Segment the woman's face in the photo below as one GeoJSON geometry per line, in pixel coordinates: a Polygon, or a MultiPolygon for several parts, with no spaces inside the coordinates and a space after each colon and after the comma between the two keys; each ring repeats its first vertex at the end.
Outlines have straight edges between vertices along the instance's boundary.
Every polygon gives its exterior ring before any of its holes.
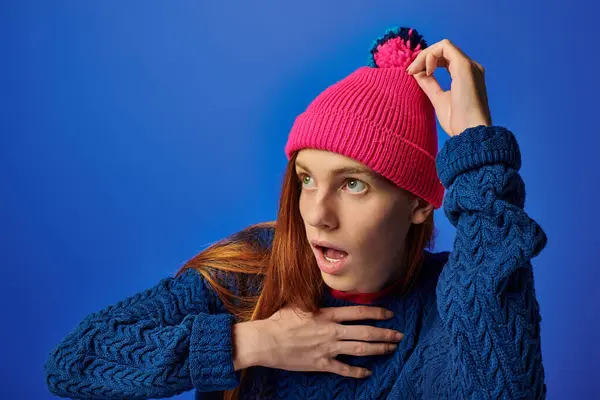
{"type": "Polygon", "coordinates": [[[308,238],[326,284],[333,289],[352,292],[368,293],[380,290],[389,282],[400,277],[404,268],[401,264],[404,257],[404,242],[411,223],[423,223],[434,207],[396,186],[361,163],[341,155],[323,150],[305,149],[300,151],[296,159],[296,172],[301,183],[300,210],[308,238]],[[327,250],[331,247],[339,251],[327,250]]]}

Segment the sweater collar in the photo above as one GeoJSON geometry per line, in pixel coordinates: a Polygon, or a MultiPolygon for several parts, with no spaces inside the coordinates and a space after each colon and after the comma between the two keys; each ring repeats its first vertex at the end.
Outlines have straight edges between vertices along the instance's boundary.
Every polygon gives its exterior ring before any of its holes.
{"type": "Polygon", "coordinates": [[[353,303],[366,305],[367,304],[372,304],[383,297],[392,293],[401,288],[402,284],[402,280],[398,280],[379,291],[370,293],[351,293],[328,288],[330,295],[336,299],[348,301],[353,303]]]}

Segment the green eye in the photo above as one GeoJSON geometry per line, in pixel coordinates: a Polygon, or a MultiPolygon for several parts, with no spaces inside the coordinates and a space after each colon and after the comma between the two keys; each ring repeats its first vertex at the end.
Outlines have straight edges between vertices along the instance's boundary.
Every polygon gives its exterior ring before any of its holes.
{"type": "Polygon", "coordinates": [[[311,178],[309,175],[303,174],[299,177],[300,182],[302,186],[306,186],[311,184],[311,178]]]}
{"type": "Polygon", "coordinates": [[[366,189],[366,184],[363,182],[357,179],[348,179],[346,186],[352,191],[356,193],[359,193],[366,189]]]}

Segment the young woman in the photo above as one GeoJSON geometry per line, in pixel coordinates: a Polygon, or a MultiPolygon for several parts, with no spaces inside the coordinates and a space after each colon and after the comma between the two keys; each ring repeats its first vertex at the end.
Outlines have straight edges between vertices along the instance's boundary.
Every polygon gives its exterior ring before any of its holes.
{"type": "Polygon", "coordinates": [[[196,388],[196,398],[406,399],[411,398],[544,398],[545,388],[540,346],[540,316],[534,290],[531,260],[546,246],[546,235],[524,210],[525,190],[519,171],[521,162],[517,140],[509,130],[491,124],[482,67],[446,39],[429,47],[415,29],[401,28],[388,31],[372,45],[370,66],[358,69],[320,94],[294,122],[285,150],[289,159],[276,222],[254,225],[206,249],[184,266],[175,277],[165,278],[155,286],[88,316],[52,351],[45,366],[48,388],[56,395],[75,398],[164,398],[196,388]],[[442,206],[457,232],[452,252],[432,253],[433,210],[442,206]],[[432,73],[439,66],[449,69],[452,89],[443,92],[432,73]],[[435,115],[444,131],[451,136],[438,154],[435,115]]]}

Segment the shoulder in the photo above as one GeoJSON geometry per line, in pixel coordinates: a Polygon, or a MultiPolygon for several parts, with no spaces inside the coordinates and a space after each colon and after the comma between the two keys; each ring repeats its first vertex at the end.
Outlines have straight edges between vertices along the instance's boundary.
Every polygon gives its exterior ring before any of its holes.
{"type": "Polygon", "coordinates": [[[424,250],[423,257],[423,261],[417,276],[410,290],[414,298],[425,299],[425,302],[430,302],[435,300],[435,292],[440,275],[449,258],[450,252],[446,251],[439,252],[435,252],[424,250]]]}
{"type": "Polygon", "coordinates": [[[451,251],[432,252],[425,250],[424,253],[424,259],[423,264],[421,268],[420,275],[420,280],[423,282],[431,282],[435,284],[439,278],[441,272],[448,261],[451,251]]]}
{"type": "Polygon", "coordinates": [[[275,221],[269,221],[252,225],[231,235],[224,240],[227,242],[243,242],[252,246],[256,250],[261,251],[269,250],[271,247],[275,231],[275,221]]]}
{"type": "Polygon", "coordinates": [[[265,273],[275,231],[275,221],[254,224],[227,236],[215,244],[215,252],[212,256],[213,268],[209,269],[211,275],[225,288],[238,296],[253,296],[258,294],[262,289],[265,273]],[[214,262],[215,258],[221,260],[226,268],[221,268],[214,262]]]}
{"type": "Polygon", "coordinates": [[[429,265],[433,268],[436,267],[442,268],[446,264],[449,258],[451,252],[449,251],[432,252],[425,250],[425,263],[429,265]]]}
{"type": "Polygon", "coordinates": [[[416,295],[422,302],[421,307],[423,320],[428,324],[438,316],[436,302],[437,304],[437,297],[436,290],[441,273],[447,263],[451,253],[449,251],[433,252],[424,250],[424,259],[414,291],[416,295]]]}

